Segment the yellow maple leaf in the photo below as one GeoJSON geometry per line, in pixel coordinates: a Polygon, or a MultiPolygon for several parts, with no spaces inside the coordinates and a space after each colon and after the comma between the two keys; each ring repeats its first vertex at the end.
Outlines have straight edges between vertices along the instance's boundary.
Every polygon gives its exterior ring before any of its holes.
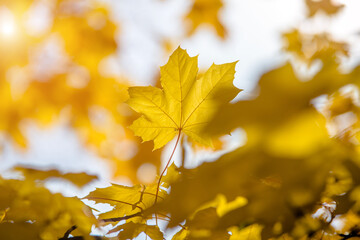
{"type": "Polygon", "coordinates": [[[127,101],[128,105],[138,112],[142,114],[130,127],[137,136],[141,136],[144,141],[154,140],[154,150],[160,148],[182,132],[189,136],[192,140],[205,145],[211,145],[211,139],[203,136],[200,132],[202,128],[215,113],[220,106],[228,102],[235,97],[239,90],[234,87],[232,82],[234,78],[236,62],[219,65],[213,64],[201,78],[196,79],[198,69],[197,62],[197,56],[190,57],[187,52],[179,47],[170,57],[168,63],[161,68],[161,84],[163,89],[150,86],[144,87],[133,87],[129,88],[130,99],[127,101]]]}
{"type": "Polygon", "coordinates": [[[339,11],[345,6],[340,4],[336,4],[331,0],[316,0],[318,1],[312,0],[306,0],[306,4],[308,8],[308,16],[311,17],[315,15],[318,11],[322,11],[326,14],[329,15],[333,15],[339,12],[339,11]]]}
{"type": "MultiPolygon", "coordinates": [[[[123,185],[112,184],[112,186],[105,188],[99,188],[90,193],[84,198],[86,199],[95,201],[97,203],[105,203],[109,204],[115,208],[105,213],[102,213],[99,217],[106,220],[106,219],[113,220],[113,222],[117,222],[113,219],[120,218],[126,216],[141,217],[142,212],[146,209],[151,207],[154,203],[157,189],[157,184],[152,184],[146,187],[141,185],[136,185],[132,187],[122,186],[123,185]]],[[[159,194],[159,198],[164,199],[166,196],[166,192],[160,189],[159,194]]],[[[136,220],[141,222],[142,218],[136,220]]]]}
{"type": "Polygon", "coordinates": [[[189,13],[187,14],[186,19],[191,23],[188,35],[192,35],[197,29],[199,27],[205,24],[209,24],[211,27],[215,28],[217,35],[222,38],[225,38],[226,30],[219,19],[219,12],[223,6],[223,2],[220,0],[193,0],[193,5],[189,13]]]}
{"type": "Polygon", "coordinates": [[[24,166],[15,166],[13,170],[21,172],[23,176],[27,179],[30,179],[36,181],[44,181],[49,179],[56,178],[70,181],[70,182],[79,187],[82,187],[96,179],[97,179],[97,176],[93,175],[89,175],[83,172],[79,173],[62,173],[56,169],[42,170],[24,166]]]}
{"type": "Polygon", "coordinates": [[[326,33],[307,34],[298,30],[299,29],[294,29],[290,31],[283,34],[283,37],[285,41],[284,49],[289,52],[293,54],[297,59],[304,63],[309,67],[316,61],[321,60],[323,63],[323,69],[336,67],[341,60],[339,58],[348,57],[349,55],[349,46],[346,42],[340,41],[335,40],[330,34],[326,33]]]}
{"type": "Polygon", "coordinates": [[[238,227],[232,227],[228,230],[230,230],[232,234],[230,238],[230,240],[242,239],[253,240],[260,240],[261,238],[261,231],[263,227],[257,224],[252,224],[254,225],[251,225],[241,229],[238,227]]]}

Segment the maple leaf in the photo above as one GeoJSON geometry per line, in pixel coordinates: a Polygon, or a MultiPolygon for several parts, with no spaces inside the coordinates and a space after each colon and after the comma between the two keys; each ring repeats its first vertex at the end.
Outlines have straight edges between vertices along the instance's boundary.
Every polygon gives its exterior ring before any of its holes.
{"type": "MultiPolygon", "coordinates": [[[[100,216],[101,219],[120,218],[124,216],[128,216],[142,213],[145,209],[149,208],[153,205],[156,195],[157,185],[153,184],[146,187],[145,186],[137,185],[130,187],[114,184],[112,186],[105,188],[99,188],[90,193],[84,198],[95,201],[97,203],[105,203],[109,204],[115,208],[110,211],[102,214],[100,216]]],[[[159,195],[160,199],[164,199],[166,195],[166,191],[160,190],[159,195]]]]}
{"type": "Polygon", "coordinates": [[[150,86],[144,87],[133,87],[129,88],[130,99],[127,101],[128,105],[138,112],[142,114],[130,127],[137,136],[141,136],[144,141],[154,140],[154,150],[162,147],[176,136],[182,132],[189,136],[194,141],[206,145],[211,145],[211,138],[203,136],[200,132],[202,128],[215,113],[217,108],[233,99],[239,91],[233,86],[232,82],[234,78],[236,62],[219,65],[214,64],[205,72],[201,78],[196,79],[198,70],[197,61],[197,56],[190,57],[187,52],[179,47],[170,57],[168,63],[161,68],[161,80],[162,89],[150,86]]]}
{"type": "Polygon", "coordinates": [[[250,134],[250,131],[256,131],[261,136],[268,136],[269,132],[276,131],[277,128],[282,128],[285,123],[291,119],[295,119],[298,114],[304,113],[306,116],[308,110],[312,109],[311,100],[323,94],[331,93],[349,82],[349,76],[341,73],[336,69],[332,68],[323,69],[316,74],[312,80],[306,82],[300,81],[292,65],[288,63],[280,67],[264,74],[260,79],[258,85],[258,95],[255,99],[243,100],[234,104],[225,106],[220,109],[218,113],[214,115],[214,118],[206,128],[203,134],[214,136],[222,134],[222,130],[229,132],[238,127],[244,128],[248,135],[248,140],[258,134],[250,134]],[[235,116],[243,116],[241,117],[233,117],[235,116]],[[221,128],[217,127],[221,124],[221,128]]]}
{"type": "Polygon", "coordinates": [[[194,0],[193,6],[190,11],[187,15],[185,19],[192,23],[191,24],[188,35],[192,35],[197,29],[199,27],[204,24],[208,24],[215,28],[217,35],[221,37],[221,38],[225,38],[226,32],[225,28],[220,21],[218,16],[220,11],[223,6],[223,2],[220,0],[194,0]]]}
{"type": "Polygon", "coordinates": [[[334,40],[332,36],[328,33],[306,34],[296,29],[290,31],[283,34],[283,37],[285,41],[284,49],[289,52],[295,55],[296,58],[302,62],[306,63],[309,67],[316,61],[321,60],[324,64],[323,68],[326,67],[337,67],[341,57],[349,57],[349,47],[347,43],[339,41],[334,40]]]}
{"type": "Polygon", "coordinates": [[[55,169],[47,170],[41,170],[33,168],[31,168],[23,166],[17,166],[13,168],[15,169],[14,170],[21,172],[26,179],[43,181],[47,180],[51,178],[58,178],[62,179],[67,180],[79,187],[82,187],[93,181],[97,179],[97,176],[91,175],[89,175],[85,173],[62,173],[55,169]]]}
{"type": "Polygon", "coordinates": [[[306,0],[306,2],[309,12],[308,11],[308,16],[311,17],[315,15],[318,11],[322,11],[328,15],[333,15],[339,12],[344,6],[345,5],[338,4],[334,4],[332,0],[322,0],[318,1],[312,0],[306,0]]]}

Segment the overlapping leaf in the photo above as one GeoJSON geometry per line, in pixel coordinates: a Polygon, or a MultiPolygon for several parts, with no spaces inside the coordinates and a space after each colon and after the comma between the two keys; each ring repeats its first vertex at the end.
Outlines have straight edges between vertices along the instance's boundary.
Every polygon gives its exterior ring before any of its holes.
{"type": "Polygon", "coordinates": [[[20,166],[16,166],[15,169],[16,171],[20,171],[26,179],[35,181],[38,180],[43,181],[52,178],[58,178],[62,179],[67,180],[79,187],[82,187],[87,184],[97,179],[97,176],[91,175],[89,175],[85,173],[61,173],[57,170],[54,169],[50,170],[42,170],[26,167],[20,166]]]}
{"type": "Polygon", "coordinates": [[[58,193],[54,194],[40,184],[36,184],[30,180],[26,181],[14,180],[7,180],[0,178],[0,189],[2,194],[0,196],[0,212],[4,213],[1,217],[0,228],[1,238],[8,239],[39,239],[46,240],[57,239],[63,236],[64,234],[71,226],[76,225],[78,226],[74,233],[83,235],[85,239],[90,239],[89,236],[92,226],[98,223],[89,208],[82,203],[78,198],[67,198],[58,193]]]}
{"type": "Polygon", "coordinates": [[[336,68],[338,63],[340,62],[341,57],[349,57],[349,45],[345,42],[337,41],[332,38],[330,34],[326,33],[306,34],[296,29],[290,31],[283,34],[285,42],[285,50],[295,55],[297,59],[301,61],[306,63],[309,68],[316,60],[321,60],[324,65],[333,65],[330,67],[336,68]]]}
{"type": "Polygon", "coordinates": [[[243,127],[247,132],[255,131],[261,135],[249,134],[249,138],[257,136],[261,136],[268,131],[275,131],[277,127],[282,127],[284,123],[297,117],[297,114],[305,113],[312,108],[311,100],[323,94],[331,93],[340,87],[349,83],[349,75],[340,73],[338,69],[331,68],[327,68],[318,72],[310,81],[301,81],[291,64],[288,63],[280,67],[264,74],[260,79],[258,88],[259,92],[255,99],[243,100],[231,105],[221,108],[207,128],[206,134],[211,135],[218,133],[219,128],[215,127],[219,124],[223,124],[223,130],[230,131],[237,127],[243,127]],[[244,116],[236,118],[232,116],[244,116]],[[246,115],[242,114],[246,112],[246,115]]]}
{"type": "MultiPolygon", "coordinates": [[[[143,213],[144,210],[151,207],[154,204],[155,200],[157,185],[155,184],[146,187],[141,185],[137,185],[132,187],[122,186],[123,185],[112,184],[112,186],[105,188],[100,188],[88,194],[85,199],[93,200],[97,203],[105,203],[109,204],[115,207],[111,211],[104,213],[99,216],[102,219],[119,218],[139,213],[143,213]]],[[[165,198],[166,194],[164,190],[160,189],[158,197],[161,200],[165,198]]],[[[141,222],[143,218],[141,218],[136,221],[141,222]]],[[[140,218],[143,215],[139,215],[140,218]]]]}

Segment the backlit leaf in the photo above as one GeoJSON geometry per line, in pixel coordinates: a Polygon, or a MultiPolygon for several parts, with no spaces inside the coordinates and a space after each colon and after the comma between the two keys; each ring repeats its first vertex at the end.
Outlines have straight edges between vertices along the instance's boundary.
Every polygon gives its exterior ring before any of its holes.
{"type": "Polygon", "coordinates": [[[200,79],[196,79],[198,69],[197,64],[197,57],[189,57],[185,50],[178,48],[172,55],[166,65],[161,68],[161,84],[163,89],[152,87],[133,87],[129,88],[130,99],[126,102],[135,110],[143,115],[133,123],[130,128],[134,131],[136,136],[141,136],[144,141],[154,140],[154,149],[160,148],[175,137],[180,131],[186,134],[194,141],[207,145],[211,145],[211,139],[203,136],[200,132],[202,128],[215,113],[217,108],[234,98],[239,91],[232,84],[235,72],[234,68],[236,63],[231,63],[220,65],[212,65],[209,69],[200,79]]]}
{"type": "MultiPolygon", "coordinates": [[[[99,188],[94,191],[90,193],[84,198],[95,201],[97,203],[105,203],[109,204],[114,207],[114,209],[105,213],[102,213],[99,217],[102,219],[117,218],[143,212],[145,209],[149,208],[154,204],[157,186],[155,183],[146,187],[142,185],[136,185],[132,187],[122,186],[123,185],[112,184],[112,186],[105,188],[99,188]]],[[[165,198],[166,194],[164,190],[160,189],[158,198],[161,200],[165,198]]]]}

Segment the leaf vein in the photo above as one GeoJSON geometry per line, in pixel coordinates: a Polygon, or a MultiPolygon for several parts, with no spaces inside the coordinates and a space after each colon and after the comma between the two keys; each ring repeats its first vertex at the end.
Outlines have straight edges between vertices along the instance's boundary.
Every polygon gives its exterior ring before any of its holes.
{"type": "Polygon", "coordinates": [[[191,117],[193,114],[206,99],[209,95],[216,87],[221,81],[224,76],[232,69],[230,67],[222,76],[215,84],[212,88],[202,100],[195,108],[190,114],[186,120],[185,121],[183,125],[185,128],[186,123],[191,117]]]}
{"type": "Polygon", "coordinates": [[[141,94],[144,98],[148,100],[152,103],[164,113],[175,125],[178,129],[179,128],[175,121],[171,118],[169,114],[158,105],[144,94],[141,94]]]}

